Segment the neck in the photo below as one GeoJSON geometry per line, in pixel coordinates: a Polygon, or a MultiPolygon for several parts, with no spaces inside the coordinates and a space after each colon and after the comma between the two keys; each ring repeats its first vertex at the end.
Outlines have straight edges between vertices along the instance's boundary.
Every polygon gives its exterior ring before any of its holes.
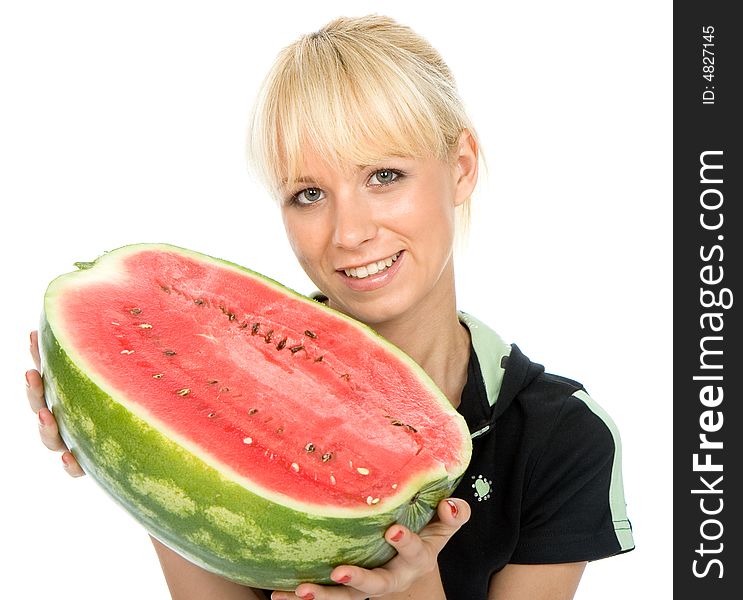
{"type": "Polygon", "coordinates": [[[453,266],[450,262],[441,278],[439,286],[422,301],[409,311],[391,320],[374,324],[375,330],[386,339],[400,348],[421,366],[445,394],[456,408],[459,404],[462,390],[466,381],[467,368],[469,357],[470,338],[467,329],[459,322],[455,301],[453,266]]]}

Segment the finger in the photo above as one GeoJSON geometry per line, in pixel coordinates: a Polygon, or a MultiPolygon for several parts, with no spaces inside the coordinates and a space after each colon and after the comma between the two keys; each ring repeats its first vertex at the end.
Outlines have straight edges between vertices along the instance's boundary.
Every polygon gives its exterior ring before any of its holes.
{"type": "Polygon", "coordinates": [[[363,600],[368,597],[407,589],[410,582],[406,577],[408,573],[398,568],[393,568],[394,559],[384,566],[370,570],[350,565],[337,566],[331,573],[331,579],[342,586],[336,587],[319,586],[312,584],[303,584],[298,587],[295,593],[299,595],[312,593],[316,596],[316,600],[333,600],[338,599],[363,600]],[[339,595],[329,595],[333,592],[339,595]]]}
{"type": "Polygon", "coordinates": [[[354,598],[351,596],[336,596],[338,595],[328,596],[324,595],[324,590],[333,589],[328,587],[314,586],[321,588],[316,595],[315,592],[304,592],[303,595],[299,595],[299,592],[275,591],[270,595],[271,600],[326,600],[331,597],[334,600],[347,599],[354,598]]]}
{"type": "Polygon", "coordinates": [[[42,442],[49,449],[55,451],[64,451],[68,449],[64,442],[59,434],[59,430],[56,420],[50,410],[44,407],[38,411],[39,427],[39,431],[42,442]]]}
{"type": "Polygon", "coordinates": [[[39,350],[38,343],[38,331],[33,330],[30,334],[30,351],[35,364],[37,370],[41,370],[41,363],[39,350]]]}
{"type": "Polygon", "coordinates": [[[279,596],[277,600],[296,600],[300,598],[304,600],[366,600],[372,592],[362,591],[349,586],[326,586],[315,584],[304,583],[297,587],[293,594],[290,592],[285,592],[286,596],[279,596]]]}
{"type": "Polygon", "coordinates": [[[63,465],[66,471],[70,476],[75,477],[80,477],[85,475],[84,471],[77,461],[72,453],[68,451],[64,451],[62,455],[62,459],[63,465]]]}
{"type": "Polygon", "coordinates": [[[45,408],[46,404],[44,396],[44,389],[41,376],[37,370],[32,369],[25,372],[27,398],[31,407],[34,412],[38,412],[41,408],[45,408]]]}

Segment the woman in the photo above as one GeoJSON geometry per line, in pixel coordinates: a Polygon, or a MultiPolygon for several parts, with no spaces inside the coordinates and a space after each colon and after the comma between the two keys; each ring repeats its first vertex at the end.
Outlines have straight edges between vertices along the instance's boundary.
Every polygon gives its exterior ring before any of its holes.
{"type": "MultiPolygon", "coordinates": [[[[473,438],[473,459],[454,497],[439,504],[437,518],[418,534],[394,524],[384,535],[399,554],[383,567],[371,571],[348,565],[334,567],[331,576],[340,586],[301,585],[292,592],[272,592],[272,599],[358,600],[368,597],[431,599],[572,599],[587,562],[634,548],[623,500],[619,439],[612,422],[577,382],[549,374],[477,320],[457,311],[452,253],[457,220],[466,221],[470,197],[478,181],[479,141],[460,100],[451,73],[437,52],[414,32],[386,17],[338,19],[292,44],[280,54],[262,88],[253,115],[250,139],[251,162],[279,204],[289,242],[305,272],[321,292],[316,298],[372,327],[419,362],[468,422],[473,438]]],[[[249,589],[202,570],[152,539],[173,598],[264,598],[270,591],[249,589]]],[[[54,417],[45,406],[39,372],[27,372],[29,402],[40,416],[42,441],[52,449],[63,450],[63,462],[72,476],[84,473],[59,436],[54,417]]],[[[32,333],[32,350],[38,366],[36,339],[32,333]]]]}

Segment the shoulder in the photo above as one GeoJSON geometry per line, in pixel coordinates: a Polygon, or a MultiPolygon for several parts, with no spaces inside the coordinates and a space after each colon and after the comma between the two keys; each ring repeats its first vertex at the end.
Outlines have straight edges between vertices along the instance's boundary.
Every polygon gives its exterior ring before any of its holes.
{"type": "MultiPolygon", "coordinates": [[[[615,424],[607,412],[594,400],[581,383],[565,377],[544,372],[522,390],[515,400],[529,420],[542,424],[554,434],[562,433],[564,437],[570,438],[572,433],[593,431],[599,437],[613,440],[618,434],[615,424]]],[[[575,440],[576,444],[581,440],[575,440]]]]}

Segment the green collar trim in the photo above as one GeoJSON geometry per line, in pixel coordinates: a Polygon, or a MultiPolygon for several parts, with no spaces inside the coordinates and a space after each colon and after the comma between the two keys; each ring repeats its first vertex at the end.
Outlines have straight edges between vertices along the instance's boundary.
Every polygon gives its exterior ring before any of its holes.
{"type": "Polygon", "coordinates": [[[507,344],[497,333],[479,320],[464,312],[458,311],[459,320],[469,329],[474,350],[478,358],[488,400],[491,407],[495,405],[500,391],[505,373],[504,358],[510,355],[511,345],[507,344]]]}

